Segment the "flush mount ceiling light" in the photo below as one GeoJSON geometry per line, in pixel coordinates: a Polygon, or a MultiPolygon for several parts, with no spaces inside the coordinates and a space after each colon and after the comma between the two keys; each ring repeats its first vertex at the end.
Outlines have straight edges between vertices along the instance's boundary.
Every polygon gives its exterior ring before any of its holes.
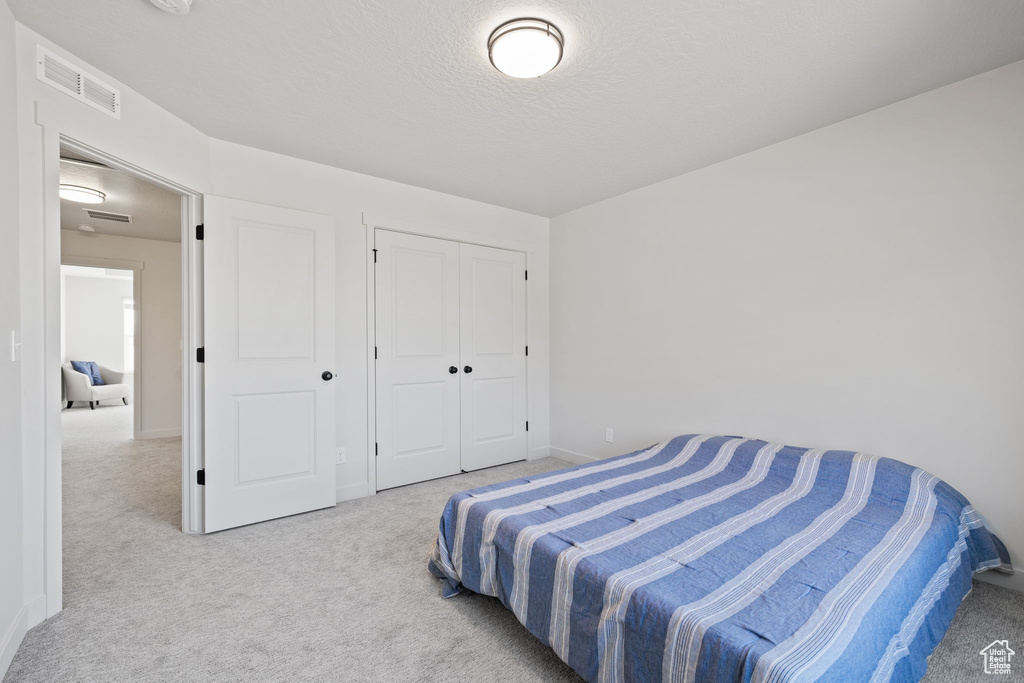
{"type": "Polygon", "coordinates": [[[491,35],[488,41],[489,58],[493,66],[503,73],[516,78],[531,78],[538,77],[552,70],[561,61],[563,50],[563,37],[559,29],[547,21],[531,18],[523,18],[507,22],[498,27],[491,35]]]}
{"type": "Polygon", "coordinates": [[[81,224],[76,228],[80,231],[92,233],[96,232],[93,226],[86,224],[81,224]]]}
{"type": "Polygon", "coordinates": [[[153,5],[166,12],[177,15],[186,15],[189,11],[192,0],[149,0],[153,5]]]}
{"type": "Polygon", "coordinates": [[[76,202],[90,204],[96,204],[101,203],[105,200],[106,194],[97,190],[80,186],[65,184],[60,184],[59,189],[59,194],[60,198],[76,202]]]}

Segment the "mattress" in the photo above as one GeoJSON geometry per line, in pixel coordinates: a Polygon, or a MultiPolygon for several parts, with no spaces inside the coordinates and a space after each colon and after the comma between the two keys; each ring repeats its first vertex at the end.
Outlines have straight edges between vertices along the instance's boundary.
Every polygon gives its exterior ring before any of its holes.
{"type": "Polygon", "coordinates": [[[808,449],[730,436],[685,435],[621,457],[458,493],[447,502],[429,564],[448,597],[467,591],[498,597],[528,630],[588,681],[916,681],[924,675],[928,658],[948,627],[976,572],[992,568],[1011,571],[1006,549],[962,494],[926,471],[895,460],[848,451],[808,449]]]}

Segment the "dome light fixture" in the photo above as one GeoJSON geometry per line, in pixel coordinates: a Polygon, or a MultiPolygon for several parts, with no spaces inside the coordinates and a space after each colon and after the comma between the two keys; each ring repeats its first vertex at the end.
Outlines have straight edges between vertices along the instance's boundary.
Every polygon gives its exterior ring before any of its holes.
{"type": "Polygon", "coordinates": [[[96,204],[101,203],[105,200],[106,194],[94,189],[80,186],[65,184],[60,184],[59,189],[59,198],[80,203],[91,204],[96,204]]]}
{"type": "Polygon", "coordinates": [[[153,5],[166,12],[175,15],[184,15],[189,13],[192,0],[149,0],[153,5]]]}
{"type": "Polygon", "coordinates": [[[562,60],[564,41],[560,30],[548,21],[534,18],[522,18],[506,22],[493,31],[488,40],[488,50],[489,58],[493,66],[506,75],[517,78],[535,78],[551,71],[562,60]]]}

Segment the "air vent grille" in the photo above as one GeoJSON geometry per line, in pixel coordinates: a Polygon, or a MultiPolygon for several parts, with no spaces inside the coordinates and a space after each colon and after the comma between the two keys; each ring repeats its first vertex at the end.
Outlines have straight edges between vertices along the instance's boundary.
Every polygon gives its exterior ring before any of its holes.
{"type": "Polygon", "coordinates": [[[122,214],[100,211],[85,208],[84,211],[88,214],[90,218],[123,223],[133,223],[132,216],[127,214],[122,214]]]}
{"type": "Polygon", "coordinates": [[[117,99],[117,93],[105,87],[100,85],[86,77],[83,82],[83,93],[86,100],[93,103],[105,111],[116,112],[118,104],[117,99]]]}
{"type": "Polygon", "coordinates": [[[110,87],[98,79],[37,44],[37,67],[36,74],[38,79],[92,107],[120,119],[120,92],[110,87]]]}
{"type": "Polygon", "coordinates": [[[44,74],[45,78],[55,83],[62,88],[77,93],[80,87],[80,74],[58,61],[44,57],[44,74]]]}

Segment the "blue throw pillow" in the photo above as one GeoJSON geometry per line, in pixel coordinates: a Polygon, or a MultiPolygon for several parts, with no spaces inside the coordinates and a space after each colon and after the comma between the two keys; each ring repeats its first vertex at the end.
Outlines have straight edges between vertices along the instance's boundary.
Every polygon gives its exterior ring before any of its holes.
{"type": "Polygon", "coordinates": [[[73,361],[70,362],[75,370],[89,376],[92,385],[106,385],[95,362],[73,361]]]}

